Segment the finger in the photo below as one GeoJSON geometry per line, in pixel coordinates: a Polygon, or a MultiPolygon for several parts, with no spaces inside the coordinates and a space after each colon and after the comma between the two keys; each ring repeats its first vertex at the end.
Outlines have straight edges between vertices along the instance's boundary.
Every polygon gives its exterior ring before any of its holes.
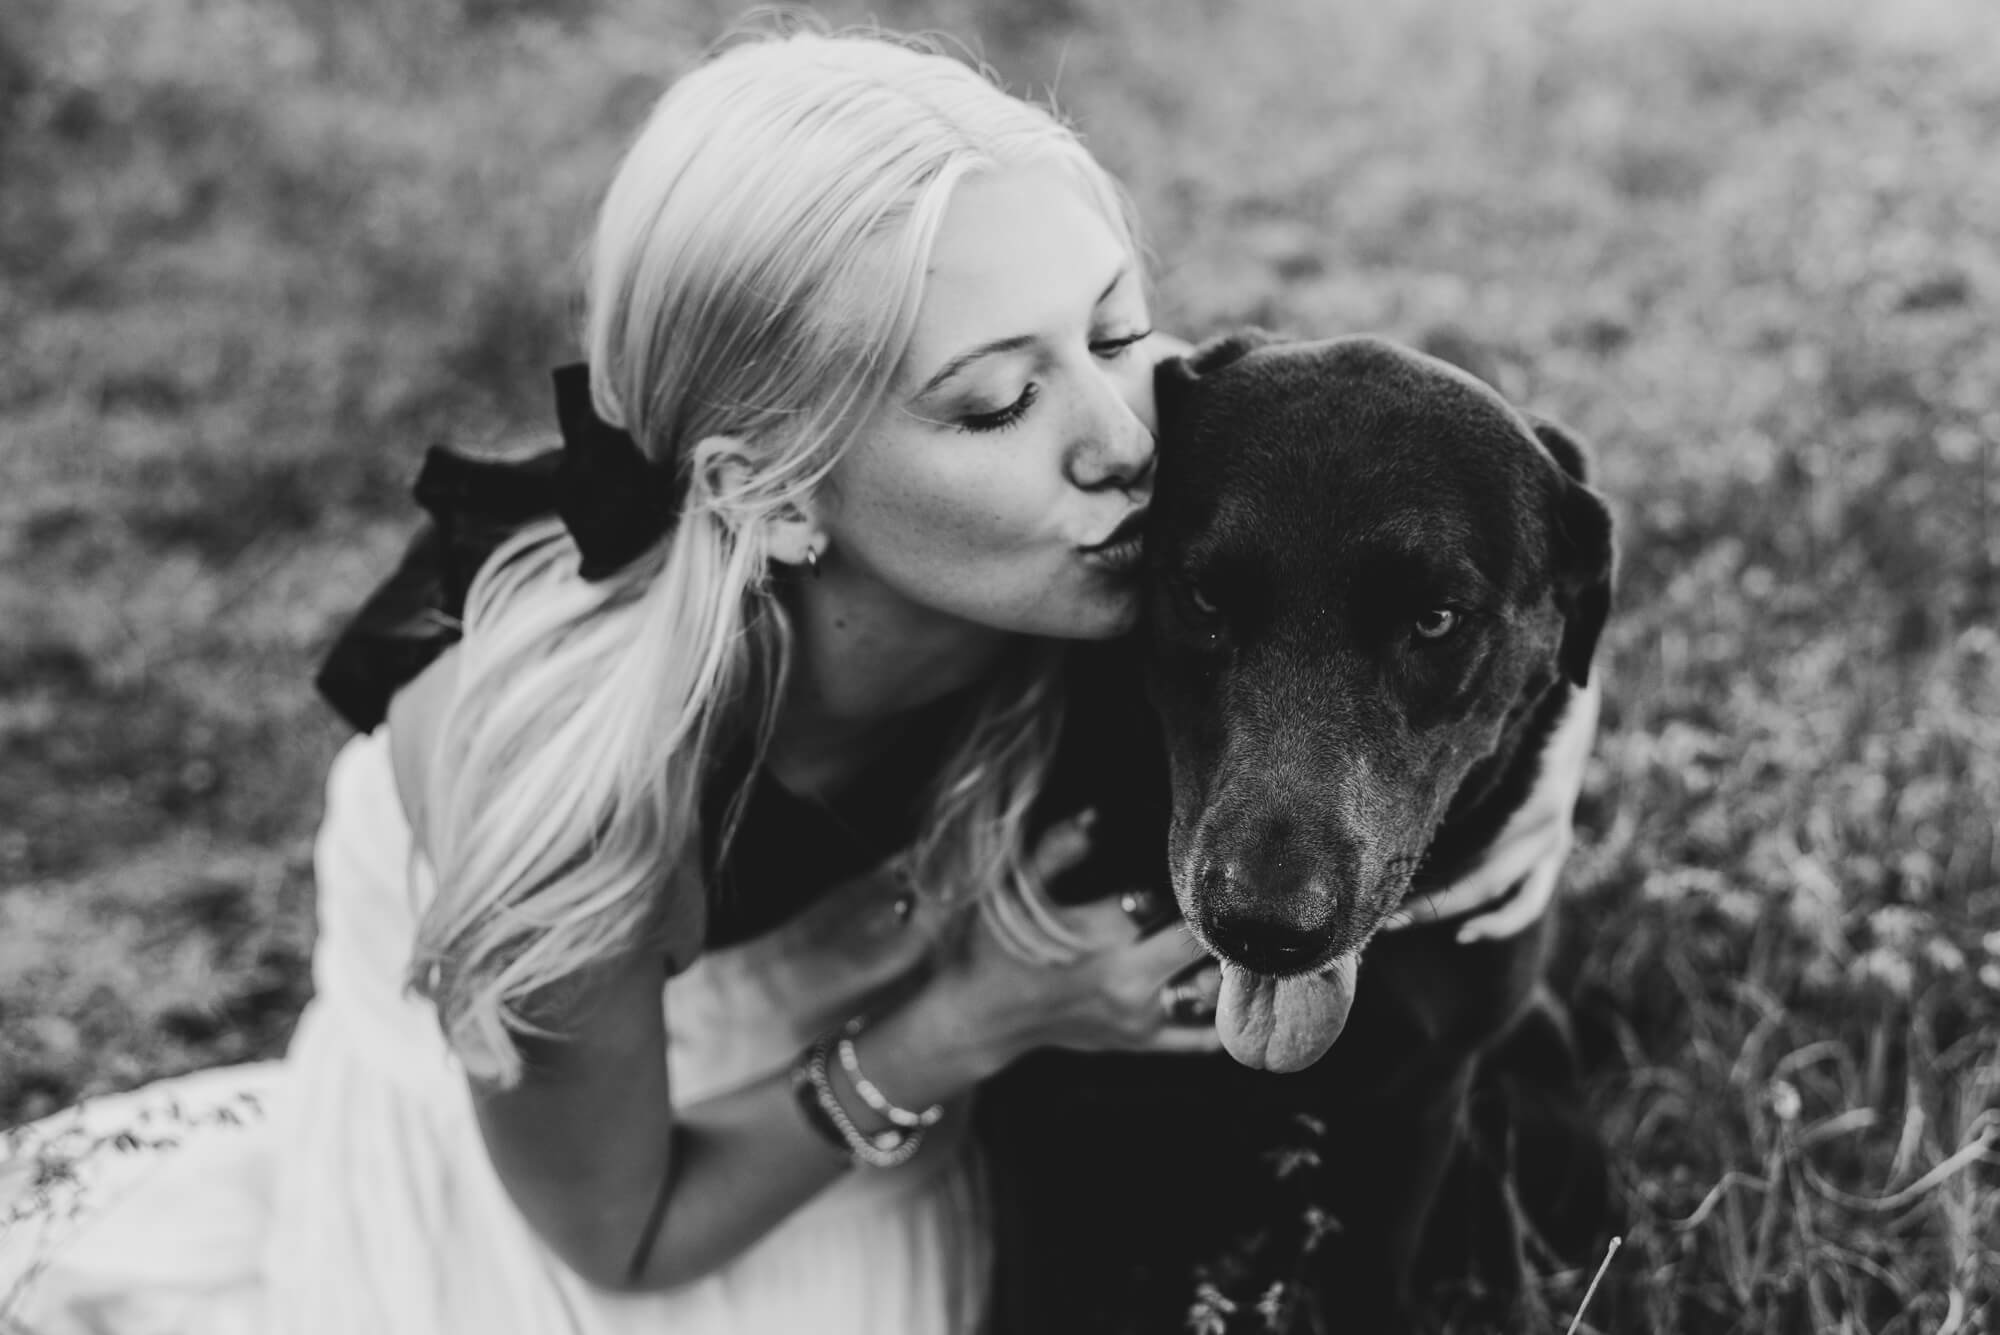
{"type": "Polygon", "coordinates": [[[906,919],[917,909],[906,879],[898,874],[892,861],[832,887],[828,892],[777,930],[784,936],[817,943],[832,934],[842,939],[884,938],[899,935],[906,919]]]}
{"type": "Polygon", "coordinates": [[[1193,966],[1211,958],[1206,949],[1192,934],[1183,923],[1176,923],[1141,941],[1134,949],[1137,953],[1135,965],[1158,977],[1162,986],[1179,974],[1193,966]]]}
{"type": "MultiPolygon", "coordinates": [[[[1438,923],[1489,902],[1504,892],[1511,881],[1492,882],[1488,877],[1476,875],[1436,891],[1410,895],[1384,924],[1389,929],[1438,923]]],[[[1516,868],[1515,877],[1522,871],[1516,868]]]]}
{"type": "Polygon", "coordinates": [[[1150,935],[1174,919],[1175,909],[1171,896],[1143,887],[1135,887],[1122,892],[1117,901],[1121,910],[1137,927],[1141,936],[1150,935]]]}
{"type": "Polygon", "coordinates": [[[1222,1051],[1222,1041],[1212,1022],[1196,1026],[1165,1025],[1139,1050],[1145,1052],[1193,1055],[1210,1054],[1222,1051]]]}
{"type": "Polygon", "coordinates": [[[1097,899],[1065,909],[1067,922],[1095,942],[1108,945],[1133,939],[1133,928],[1141,938],[1150,936],[1176,920],[1176,909],[1171,895],[1142,887],[1133,887],[1113,899],[1097,899]]]}
{"type": "Polygon", "coordinates": [[[1527,928],[1543,914],[1554,894],[1565,859],[1566,848],[1531,871],[1516,894],[1493,912],[1469,918],[1460,928],[1455,939],[1461,943],[1512,936],[1527,928]]]}
{"type": "Polygon", "coordinates": [[[1184,970],[1168,982],[1167,989],[1175,990],[1212,1008],[1219,999],[1221,987],[1221,973],[1219,964],[1211,958],[1206,958],[1190,970],[1184,970]]]}
{"type": "Polygon", "coordinates": [[[1161,989],[1158,998],[1161,1011],[1171,1027],[1204,1027],[1213,1024],[1217,1014],[1221,988],[1219,968],[1198,965],[1193,972],[1184,974],[1161,989]]]}
{"type": "Polygon", "coordinates": [[[1044,882],[1057,877],[1081,863],[1090,851],[1090,831],[1096,817],[1095,809],[1088,809],[1049,828],[1038,841],[1031,860],[1034,871],[1044,882]]]}
{"type": "Polygon", "coordinates": [[[1126,894],[1117,897],[1096,899],[1062,908],[1061,913],[1064,924],[1090,943],[1093,949],[1100,950],[1131,944],[1145,935],[1133,910],[1146,911],[1149,901],[1128,905],[1126,894]]]}
{"type": "Polygon", "coordinates": [[[1568,822],[1539,822],[1529,828],[1504,830],[1500,840],[1486,858],[1465,876],[1441,889],[1409,898],[1397,911],[1398,925],[1418,925],[1445,920],[1470,911],[1499,898],[1524,877],[1551,860],[1560,865],[1574,838],[1568,822]]]}

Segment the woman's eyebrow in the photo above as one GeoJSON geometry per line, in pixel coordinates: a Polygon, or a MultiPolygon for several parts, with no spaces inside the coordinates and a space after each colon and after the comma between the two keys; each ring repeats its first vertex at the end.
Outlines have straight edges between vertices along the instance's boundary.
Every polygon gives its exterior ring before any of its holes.
{"type": "Polygon", "coordinates": [[[952,358],[918,390],[914,397],[921,397],[948,380],[969,364],[986,356],[1001,352],[1017,351],[1033,344],[1036,340],[1034,335],[1021,334],[993,340],[952,358]]]}
{"type": "MultiPolygon", "coordinates": [[[[988,355],[1021,350],[1035,342],[1035,335],[1022,334],[995,339],[952,358],[911,397],[920,398],[947,381],[968,365],[988,355]]],[[[1129,263],[1122,263],[1092,305],[1100,305],[1110,297],[1129,273],[1129,263]]]]}
{"type": "Polygon", "coordinates": [[[1121,263],[1096,300],[1095,305],[1101,305],[1107,300],[1130,273],[1130,265],[1127,261],[1121,263]]]}

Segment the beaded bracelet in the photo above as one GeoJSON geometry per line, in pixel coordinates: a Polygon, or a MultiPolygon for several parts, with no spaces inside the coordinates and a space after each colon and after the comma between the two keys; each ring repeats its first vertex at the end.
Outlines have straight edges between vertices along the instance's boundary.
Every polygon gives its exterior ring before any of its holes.
{"type": "Polygon", "coordinates": [[[806,1124],[851,1167],[854,1161],[846,1141],[838,1127],[826,1113],[810,1075],[810,1060],[812,1049],[810,1045],[800,1051],[791,1068],[792,1093],[806,1124]]]}
{"type": "Polygon", "coordinates": [[[865,1028],[863,1019],[857,1015],[845,1025],[836,1045],[838,1058],[850,1081],[863,1101],[871,1110],[897,1127],[907,1130],[920,1130],[935,1125],[945,1114],[944,1104],[938,1103],[918,1112],[902,1108],[889,1099],[862,1072],[853,1040],[865,1028]]]}
{"type": "Polygon", "coordinates": [[[832,1037],[820,1038],[809,1048],[804,1061],[804,1068],[819,1109],[837,1130],[845,1148],[855,1163],[876,1168],[893,1168],[908,1162],[921,1149],[923,1130],[886,1129],[871,1136],[860,1129],[840,1101],[830,1079],[829,1060],[832,1037]]]}

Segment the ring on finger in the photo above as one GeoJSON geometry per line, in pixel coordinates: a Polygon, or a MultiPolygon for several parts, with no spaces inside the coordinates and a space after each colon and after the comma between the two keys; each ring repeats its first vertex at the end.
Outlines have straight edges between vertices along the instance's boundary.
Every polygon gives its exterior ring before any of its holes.
{"type": "Polygon", "coordinates": [[[907,924],[914,914],[919,900],[919,891],[915,877],[907,865],[897,865],[893,870],[893,880],[896,892],[890,904],[891,913],[899,926],[907,924]]]}
{"type": "Polygon", "coordinates": [[[1161,1005],[1169,1024],[1187,1026],[1203,1024],[1214,1018],[1215,1004],[1200,983],[1193,979],[1184,979],[1168,985],[1161,992],[1161,1005]]]}

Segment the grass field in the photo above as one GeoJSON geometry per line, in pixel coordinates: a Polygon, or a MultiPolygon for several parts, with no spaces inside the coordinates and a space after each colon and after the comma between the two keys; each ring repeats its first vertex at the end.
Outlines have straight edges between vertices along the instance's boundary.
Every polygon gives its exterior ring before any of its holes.
{"type": "MultiPolygon", "coordinates": [[[[1161,324],[1196,337],[1247,320],[1302,333],[1455,331],[1488,347],[1507,393],[1591,437],[1621,520],[1622,599],[1606,643],[1607,717],[1583,805],[1562,974],[1590,1023],[1602,1112],[1631,1201],[1632,1228],[1581,1328],[1623,1332],[1970,1332],[2000,1329],[2000,65],[2000,23],[1987,0],[1689,2],[1208,0],[888,0],[825,12],[961,34],[1017,88],[1054,92],[1137,197],[1155,243],[1161,324]]],[[[160,1074],[277,1052],[309,987],[310,844],[324,767],[342,734],[307,685],[316,651],[397,550],[411,518],[402,494],[424,444],[540,427],[545,365],[570,353],[575,255],[594,193],[649,98],[736,17],[734,5],[486,0],[10,0],[0,12],[0,976],[0,1126],[160,1074]]],[[[1566,1324],[1588,1275],[1552,1274],[1546,1296],[1566,1324]]]]}

